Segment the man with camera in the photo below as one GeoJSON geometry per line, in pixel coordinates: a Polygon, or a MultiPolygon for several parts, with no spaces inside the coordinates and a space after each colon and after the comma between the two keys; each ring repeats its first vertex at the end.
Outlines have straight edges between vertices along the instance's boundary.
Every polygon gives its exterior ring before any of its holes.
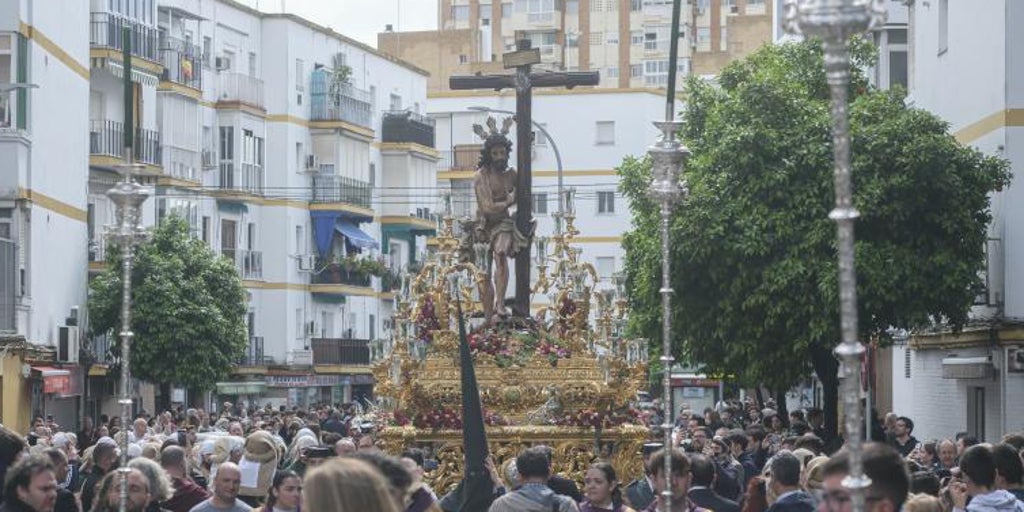
{"type": "Polygon", "coordinates": [[[965,449],[960,462],[960,477],[954,476],[949,485],[949,493],[952,500],[954,512],[1024,512],[1024,504],[1008,491],[996,488],[996,462],[992,452],[987,446],[975,445],[965,449]],[[968,504],[968,497],[972,498],[968,504]]]}

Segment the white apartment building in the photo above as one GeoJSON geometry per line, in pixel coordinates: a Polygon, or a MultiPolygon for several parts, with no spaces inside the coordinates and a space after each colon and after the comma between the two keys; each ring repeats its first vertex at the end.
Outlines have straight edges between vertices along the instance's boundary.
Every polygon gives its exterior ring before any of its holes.
{"type": "Polygon", "coordinates": [[[1015,182],[992,196],[993,221],[989,229],[985,293],[980,294],[972,311],[974,322],[961,334],[941,333],[913,333],[907,343],[894,347],[892,360],[893,410],[915,420],[917,439],[949,437],[962,430],[984,441],[997,442],[1004,433],[1024,430],[1024,268],[1024,192],[1017,180],[1024,174],[1024,34],[1015,29],[1024,19],[1024,4],[1011,0],[978,3],[952,0],[911,3],[909,13],[910,93],[909,102],[945,118],[959,142],[1009,161],[1015,182]]]}
{"type": "MultiPolygon", "coordinates": [[[[576,227],[580,233],[576,239],[577,246],[582,249],[581,260],[594,265],[602,281],[600,288],[611,287],[612,274],[623,269],[622,234],[632,228],[629,204],[619,189],[616,169],[627,156],[642,157],[660,135],[651,122],[664,117],[665,91],[640,89],[628,90],[589,89],[565,90],[538,90],[533,92],[533,120],[549,133],[561,155],[564,188],[575,188],[576,227]]],[[[456,217],[475,216],[476,205],[472,182],[483,142],[473,133],[473,124],[484,125],[489,114],[500,121],[509,114],[473,111],[470,106],[515,112],[515,95],[513,91],[497,92],[451,92],[431,95],[428,104],[429,115],[436,121],[438,141],[443,157],[437,178],[438,188],[451,190],[456,217]]],[[[552,143],[536,130],[532,166],[534,215],[538,222],[537,235],[551,237],[555,229],[553,213],[558,211],[558,168],[552,143]]],[[[534,306],[548,304],[548,296],[536,295],[531,299],[534,306]]],[[[512,130],[513,149],[509,165],[517,168],[514,130],[512,130]]],[[[510,276],[509,295],[513,294],[514,276],[510,276]]]]}
{"type": "MultiPolygon", "coordinates": [[[[424,219],[437,200],[424,192],[399,197],[381,184],[403,191],[435,181],[437,154],[433,147],[433,125],[419,114],[427,100],[425,72],[295,15],[262,13],[234,1],[166,0],[94,0],[91,14],[89,201],[90,271],[104,270],[103,225],[111,221],[114,209],[105,195],[115,177],[123,112],[120,26],[131,26],[135,37],[132,79],[137,130],[136,159],[155,195],[145,203],[145,222],[151,225],[173,212],[187,219],[196,235],[221,254],[234,260],[247,290],[250,344],[231,381],[218,384],[216,395],[233,401],[301,405],[319,401],[342,402],[371,394],[372,381],[368,364],[368,340],[387,335],[393,308],[389,280],[344,266],[354,258],[380,260],[394,273],[423,249],[434,224],[424,219]]],[[[114,399],[103,395],[114,380],[102,369],[110,360],[106,339],[97,339],[93,348],[100,365],[92,374],[87,414],[117,411],[114,399]]],[[[145,397],[142,406],[152,411],[151,397],[145,397]]]]}
{"type": "Polygon", "coordinates": [[[75,326],[85,312],[87,279],[85,268],[86,247],[87,103],[89,89],[88,4],[73,1],[58,11],[45,1],[5,2],[0,9],[0,333],[4,345],[0,362],[1,413],[3,424],[25,432],[33,414],[53,414],[61,424],[73,424],[81,391],[81,371],[73,338],[75,326]]]}

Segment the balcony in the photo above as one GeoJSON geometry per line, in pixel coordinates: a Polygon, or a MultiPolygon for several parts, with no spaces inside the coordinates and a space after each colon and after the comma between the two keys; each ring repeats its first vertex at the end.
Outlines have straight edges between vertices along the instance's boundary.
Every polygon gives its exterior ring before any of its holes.
{"type": "Polygon", "coordinates": [[[238,73],[220,73],[219,78],[219,92],[218,103],[236,103],[249,106],[261,110],[265,110],[264,84],[261,79],[238,73]]]}
{"type": "Polygon", "coordinates": [[[98,48],[103,48],[124,51],[124,39],[122,29],[126,27],[131,29],[130,43],[132,56],[159,63],[158,50],[159,34],[157,29],[145,26],[134,21],[117,15],[103,12],[92,12],[90,20],[90,46],[98,48]]]}
{"type": "Polygon", "coordinates": [[[264,190],[264,171],[262,166],[247,163],[237,164],[232,161],[221,161],[219,168],[219,176],[218,189],[229,191],[245,192],[256,195],[262,195],[264,190]]]}
{"type": "Polygon", "coordinates": [[[369,182],[347,177],[320,172],[313,175],[312,203],[346,203],[359,206],[368,209],[372,207],[372,188],[369,182]]]}
{"type": "Polygon", "coordinates": [[[483,147],[483,144],[464,144],[455,146],[449,151],[440,151],[441,159],[439,163],[439,170],[444,171],[475,171],[480,157],[480,153],[483,147]]]}
{"type": "Polygon", "coordinates": [[[166,161],[164,165],[164,173],[169,176],[176,178],[197,182],[201,181],[199,170],[201,165],[201,156],[199,152],[191,150],[170,146],[166,146],[162,149],[166,157],[166,161]]]}
{"type": "MultiPolygon", "coordinates": [[[[124,126],[121,122],[109,120],[90,120],[90,156],[105,156],[117,158],[123,158],[124,134],[124,126]]],[[[161,165],[162,150],[159,132],[140,128],[136,128],[134,140],[134,161],[157,166],[161,165]]]]}
{"type": "Polygon", "coordinates": [[[0,332],[17,332],[16,312],[17,268],[17,246],[13,241],[0,239],[0,332]]]}
{"type": "Polygon", "coordinates": [[[91,340],[89,353],[96,364],[112,365],[117,363],[118,359],[113,352],[113,338],[109,335],[94,336],[91,340]]]}
{"type": "Polygon", "coordinates": [[[185,41],[161,33],[159,40],[160,59],[164,69],[163,71],[162,80],[173,82],[197,90],[202,90],[202,69],[203,55],[199,46],[190,44],[185,41]]]}
{"type": "Polygon", "coordinates": [[[344,285],[368,288],[371,286],[371,275],[368,273],[345,269],[338,263],[332,263],[325,265],[318,265],[317,269],[321,271],[312,273],[312,284],[317,285],[344,285]]]}
{"type": "Polygon", "coordinates": [[[234,250],[235,256],[236,269],[243,280],[258,280],[262,279],[262,252],[249,250],[234,250]]]}
{"type": "MultiPolygon", "coordinates": [[[[99,233],[94,233],[89,241],[88,248],[88,261],[91,263],[101,263],[105,262],[105,255],[107,248],[107,243],[103,235],[99,233]]],[[[99,226],[100,230],[102,230],[103,226],[99,226]]]]}
{"type": "Polygon", "coordinates": [[[435,122],[432,118],[410,111],[388,111],[383,114],[382,125],[382,143],[414,143],[433,148],[435,147],[435,122]]]}
{"type": "Polygon", "coordinates": [[[266,366],[270,359],[264,353],[264,338],[261,336],[250,336],[246,351],[238,361],[238,366],[266,366]]]}
{"type": "MultiPolygon", "coordinates": [[[[24,119],[19,119],[15,112],[15,97],[19,92],[12,90],[13,91],[0,92],[0,134],[7,133],[13,133],[25,128],[25,124],[24,119]]],[[[21,94],[25,94],[22,90],[21,94]]]]}
{"type": "Polygon", "coordinates": [[[359,89],[347,84],[342,85],[332,90],[326,78],[326,74],[314,73],[311,85],[311,121],[318,122],[341,121],[372,129],[372,97],[369,92],[359,89]]]}
{"type": "Polygon", "coordinates": [[[311,343],[314,365],[369,365],[369,340],[361,339],[326,338],[312,338],[311,343]]]}

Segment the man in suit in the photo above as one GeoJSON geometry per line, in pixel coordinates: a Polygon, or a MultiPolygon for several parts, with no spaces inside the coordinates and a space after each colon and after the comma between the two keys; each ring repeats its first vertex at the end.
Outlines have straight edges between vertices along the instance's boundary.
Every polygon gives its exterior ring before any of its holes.
{"type": "Polygon", "coordinates": [[[815,512],[816,505],[812,497],[800,489],[801,464],[798,458],[788,451],[781,451],[770,461],[770,484],[773,492],[777,497],[775,503],[768,508],[767,512],[815,512]]]}
{"type": "Polygon", "coordinates": [[[662,443],[646,443],[643,448],[644,467],[645,473],[644,477],[633,481],[626,488],[626,499],[629,505],[636,510],[645,510],[655,499],[653,487],[651,469],[649,463],[653,453],[662,448],[662,443]]]}
{"type": "Polygon", "coordinates": [[[688,495],[691,501],[699,507],[716,512],[739,512],[740,508],[737,503],[722,496],[713,490],[713,485],[716,478],[715,464],[706,456],[702,454],[691,454],[690,459],[691,483],[688,495]]]}
{"type": "MultiPolygon", "coordinates": [[[[905,501],[909,491],[909,476],[905,461],[891,446],[881,443],[869,443],[864,445],[862,458],[864,474],[871,480],[871,484],[865,491],[866,501],[865,512],[898,512],[905,501]]],[[[849,455],[843,450],[823,464],[823,485],[820,510],[831,512],[852,512],[853,508],[849,490],[843,486],[843,480],[849,473],[849,455]]]]}

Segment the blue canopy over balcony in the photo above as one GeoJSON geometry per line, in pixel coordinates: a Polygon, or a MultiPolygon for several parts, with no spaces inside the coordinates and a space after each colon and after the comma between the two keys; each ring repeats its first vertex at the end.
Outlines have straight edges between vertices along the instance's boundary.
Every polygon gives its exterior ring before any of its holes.
{"type": "Polygon", "coordinates": [[[380,244],[357,226],[356,220],[343,217],[343,212],[335,211],[312,211],[311,214],[317,248],[320,256],[326,256],[330,251],[334,234],[338,233],[345,237],[353,246],[365,249],[379,248],[380,244]]]}

